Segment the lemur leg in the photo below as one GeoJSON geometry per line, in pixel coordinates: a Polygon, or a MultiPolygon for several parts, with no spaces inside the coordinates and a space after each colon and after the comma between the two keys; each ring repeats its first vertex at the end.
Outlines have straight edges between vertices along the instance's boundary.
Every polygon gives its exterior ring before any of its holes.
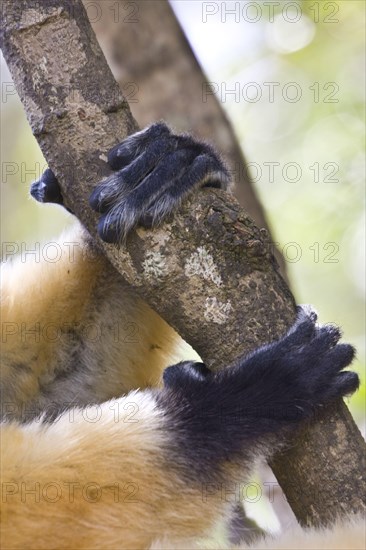
{"type": "Polygon", "coordinates": [[[21,426],[13,422],[4,426],[2,436],[2,540],[5,547],[46,549],[51,548],[147,548],[156,539],[173,541],[169,549],[180,539],[186,542],[179,547],[187,548],[186,539],[204,537],[222,514],[226,498],[232,491],[232,482],[246,484],[254,458],[268,453],[268,445],[288,432],[323,403],[354,391],[359,384],[356,373],[342,371],[351,361],[355,351],[350,345],[337,344],[340,334],[334,327],[316,327],[314,318],[301,313],[296,328],[281,340],[261,348],[247,358],[219,373],[209,373],[201,365],[179,364],[167,371],[164,389],[134,392],[123,398],[84,410],[69,410],[52,424],[42,425],[36,422],[21,426]],[[181,372],[181,384],[177,383],[181,372]]]}

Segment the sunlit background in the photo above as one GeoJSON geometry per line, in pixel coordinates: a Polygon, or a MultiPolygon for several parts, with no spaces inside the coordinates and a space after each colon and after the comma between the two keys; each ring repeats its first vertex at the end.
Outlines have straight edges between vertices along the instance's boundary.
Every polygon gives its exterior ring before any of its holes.
{"type": "MultiPolygon", "coordinates": [[[[249,164],[249,169],[271,225],[275,239],[286,260],[292,287],[298,302],[315,304],[322,320],[338,323],[343,327],[345,339],[357,346],[358,358],[355,366],[364,379],[365,349],[365,238],[364,189],[365,169],[364,146],[364,61],[365,7],[363,2],[348,0],[336,2],[206,2],[182,0],[171,3],[216,94],[231,121],[249,164]]],[[[1,242],[25,243],[29,249],[38,241],[54,240],[65,224],[72,224],[72,217],[56,206],[42,207],[28,197],[29,183],[43,171],[45,162],[27,123],[20,101],[13,88],[5,63],[1,60],[2,83],[1,124],[2,179],[1,184],[1,242]]],[[[350,406],[359,426],[364,429],[364,389],[350,400],[350,406]]]]}

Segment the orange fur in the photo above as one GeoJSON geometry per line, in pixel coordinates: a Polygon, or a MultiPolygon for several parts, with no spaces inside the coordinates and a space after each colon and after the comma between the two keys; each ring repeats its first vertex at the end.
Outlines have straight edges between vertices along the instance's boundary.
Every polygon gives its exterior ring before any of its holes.
{"type": "Polygon", "coordinates": [[[163,449],[165,442],[164,421],[149,391],[132,393],[114,402],[108,402],[99,407],[98,421],[88,421],[86,414],[79,410],[65,413],[58,421],[49,425],[43,425],[36,421],[28,425],[4,424],[2,431],[2,472],[1,537],[4,548],[28,548],[32,549],[69,548],[141,549],[149,547],[158,536],[165,536],[174,543],[179,538],[207,535],[214,523],[222,513],[222,507],[219,499],[203,502],[200,485],[188,487],[164,461],[163,449]],[[129,409],[131,405],[137,409],[132,419],[129,409]]]}
{"type": "MultiPolygon", "coordinates": [[[[139,298],[103,256],[89,247],[85,242],[83,231],[78,224],[75,232],[63,235],[58,244],[63,256],[55,263],[43,260],[38,264],[32,255],[24,266],[20,259],[2,266],[1,289],[1,313],[2,335],[1,368],[3,395],[2,414],[6,413],[13,418],[21,418],[25,406],[30,410],[43,410],[44,403],[39,401],[43,390],[58,392],[54,387],[60,366],[66,365],[73,350],[69,335],[84,338],[85,360],[89,364],[95,363],[93,376],[85,380],[85,386],[91,386],[90,395],[85,396],[84,403],[101,402],[124,394],[133,389],[159,386],[163,370],[168,366],[182,359],[194,356],[193,350],[181,340],[177,333],[144,302],[139,298]]],[[[83,403],[80,391],[75,396],[70,388],[70,395],[65,395],[65,399],[83,403]]]]}

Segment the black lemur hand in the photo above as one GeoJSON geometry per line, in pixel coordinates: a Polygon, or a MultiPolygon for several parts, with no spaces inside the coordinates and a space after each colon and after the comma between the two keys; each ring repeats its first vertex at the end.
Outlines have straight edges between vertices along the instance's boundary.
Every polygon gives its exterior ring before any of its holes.
{"type": "MultiPolygon", "coordinates": [[[[119,242],[124,239],[128,232],[138,224],[149,227],[157,225],[179,206],[181,202],[193,189],[206,186],[226,188],[229,181],[229,173],[218,155],[210,145],[198,141],[187,135],[175,135],[164,122],[158,122],[142,131],[128,137],[110,151],[108,161],[114,173],[99,184],[92,193],[90,199],[90,206],[102,215],[97,228],[100,237],[107,242],[119,242]]],[[[33,183],[31,190],[32,196],[41,202],[54,202],[63,203],[62,196],[57,180],[49,168],[37,182],[33,183]]]]}

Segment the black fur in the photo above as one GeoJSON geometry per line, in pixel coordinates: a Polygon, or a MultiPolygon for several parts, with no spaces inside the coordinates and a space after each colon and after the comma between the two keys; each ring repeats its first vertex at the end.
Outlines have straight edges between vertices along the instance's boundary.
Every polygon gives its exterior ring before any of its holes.
{"type": "Polygon", "coordinates": [[[212,376],[212,372],[202,363],[187,361],[185,361],[173,366],[166,368],[163,374],[163,379],[165,387],[180,389],[184,384],[188,388],[192,382],[195,386],[199,382],[205,382],[212,376]]]}
{"type": "MultiPolygon", "coordinates": [[[[102,215],[98,225],[98,232],[103,241],[116,243],[124,240],[129,231],[139,224],[145,227],[151,227],[157,225],[179,206],[181,202],[193,189],[206,186],[226,188],[229,181],[229,173],[217,154],[210,145],[194,140],[190,135],[175,135],[164,122],[159,122],[138,133],[131,135],[113,148],[108,155],[108,162],[115,172],[96,187],[90,197],[90,206],[102,215]]],[[[55,176],[49,168],[40,179],[31,186],[31,195],[40,202],[56,202],[63,205],[62,193],[55,176]]]]}
{"type": "MultiPolygon", "coordinates": [[[[356,373],[342,370],[351,363],[355,353],[353,347],[347,344],[338,344],[340,333],[338,328],[330,325],[317,326],[315,313],[300,309],[296,323],[284,337],[278,341],[261,347],[229,368],[216,373],[204,372],[204,383],[201,376],[197,377],[195,364],[184,362],[166,370],[164,377],[165,387],[158,399],[174,432],[174,450],[188,458],[194,472],[209,473],[226,460],[245,459],[251,460],[259,452],[283,436],[301,421],[311,416],[318,407],[332,400],[354,392],[358,388],[359,380],[356,373]]],[[[199,363],[198,371],[203,370],[199,363]]]]}

